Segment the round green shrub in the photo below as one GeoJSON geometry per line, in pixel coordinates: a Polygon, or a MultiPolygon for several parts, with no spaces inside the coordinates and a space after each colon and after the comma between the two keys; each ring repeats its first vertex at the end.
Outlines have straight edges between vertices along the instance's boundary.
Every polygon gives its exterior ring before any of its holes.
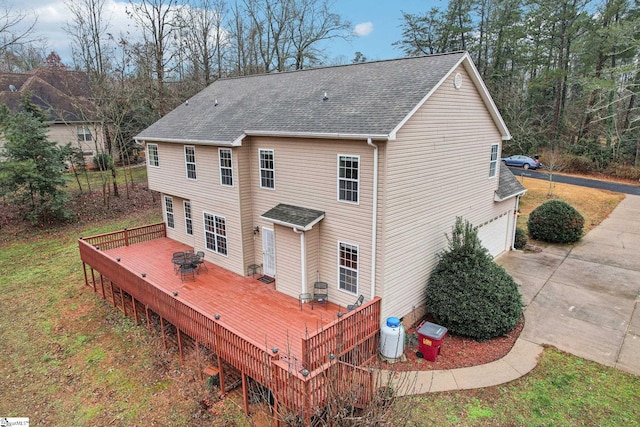
{"type": "Polygon", "coordinates": [[[104,171],[109,170],[113,165],[113,161],[112,157],[108,154],[105,153],[101,153],[94,156],[93,161],[95,165],[99,170],[104,171]]]}
{"type": "Polygon", "coordinates": [[[541,205],[531,212],[527,224],[529,235],[532,239],[553,243],[570,243],[578,241],[582,237],[584,224],[584,218],[578,211],[566,202],[559,200],[551,200],[541,205]]]}
{"type": "Polygon", "coordinates": [[[481,244],[476,231],[467,221],[464,225],[459,217],[449,241],[449,249],[440,254],[440,260],[430,275],[426,290],[427,309],[435,322],[448,328],[451,334],[468,337],[478,340],[485,340],[506,334],[516,326],[522,315],[522,302],[518,286],[510,275],[500,266],[496,264],[490,254],[481,244]]]}
{"type": "Polygon", "coordinates": [[[527,243],[527,236],[525,232],[522,228],[518,227],[516,230],[514,245],[515,249],[521,250],[525,248],[527,243]]]}

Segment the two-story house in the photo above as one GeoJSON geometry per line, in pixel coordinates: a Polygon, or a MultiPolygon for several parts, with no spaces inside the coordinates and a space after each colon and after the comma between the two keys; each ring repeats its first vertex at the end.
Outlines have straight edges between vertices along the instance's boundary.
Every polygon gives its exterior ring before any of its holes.
{"type": "MultiPolygon", "coordinates": [[[[61,146],[70,143],[72,147],[78,148],[82,151],[85,163],[89,167],[93,167],[93,157],[97,154],[106,152],[103,123],[96,115],[96,108],[93,102],[88,75],[80,71],[72,71],[57,67],[41,67],[25,73],[0,73],[0,102],[4,103],[12,111],[19,111],[21,100],[25,95],[30,96],[31,101],[44,112],[48,126],[47,138],[61,146]]],[[[0,138],[0,150],[4,142],[0,138]]]]}
{"type": "Polygon", "coordinates": [[[480,239],[494,256],[512,248],[518,199],[525,190],[509,171],[500,165],[501,141],[512,137],[468,54],[463,52],[218,80],[138,135],[135,140],[146,145],[149,188],[161,192],[167,236],[205,252],[208,260],[237,274],[246,274],[249,266],[260,265],[263,274],[276,279],[276,290],[295,297],[310,291],[316,280],[329,283],[329,300],[345,306],[362,294],[367,301],[377,295],[382,297],[382,316],[407,316],[409,322],[424,309],[424,291],[431,270],[437,262],[437,253],[447,247],[446,235],[459,215],[479,228],[480,239]]]}

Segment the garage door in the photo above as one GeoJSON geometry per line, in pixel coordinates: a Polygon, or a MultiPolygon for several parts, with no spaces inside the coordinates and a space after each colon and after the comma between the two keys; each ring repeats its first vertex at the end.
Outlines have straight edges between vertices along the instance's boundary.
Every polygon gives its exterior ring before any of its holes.
{"type": "Polygon", "coordinates": [[[510,247],[509,230],[509,218],[511,218],[510,212],[507,212],[482,225],[478,229],[478,235],[482,243],[494,257],[502,253],[510,247]]]}

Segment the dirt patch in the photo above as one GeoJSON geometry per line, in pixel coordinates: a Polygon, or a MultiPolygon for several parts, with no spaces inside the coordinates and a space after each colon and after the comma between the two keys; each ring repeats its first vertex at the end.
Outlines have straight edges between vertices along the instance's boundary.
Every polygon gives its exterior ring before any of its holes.
{"type": "Polygon", "coordinates": [[[461,368],[486,364],[501,359],[510,351],[520,334],[524,326],[524,320],[521,320],[511,332],[507,335],[481,342],[470,339],[447,334],[444,338],[440,349],[440,353],[434,362],[416,356],[419,346],[415,327],[407,330],[408,343],[405,347],[403,360],[393,363],[383,362],[384,368],[399,371],[442,370],[461,368]]]}

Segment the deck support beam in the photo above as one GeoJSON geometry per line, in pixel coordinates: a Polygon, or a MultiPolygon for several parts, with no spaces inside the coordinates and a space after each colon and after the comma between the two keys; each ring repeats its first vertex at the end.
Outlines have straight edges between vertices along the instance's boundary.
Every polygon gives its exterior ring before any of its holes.
{"type": "Polygon", "coordinates": [[[85,285],[88,286],[89,286],[87,273],[86,268],[86,264],[83,260],[83,272],[85,281],[85,285]]]}
{"type": "Polygon", "coordinates": [[[136,302],[135,298],[131,295],[132,305],[133,307],[134,319],[137,327],[139,324],[138,312],[137,309],[136,302]]]}
{"type": "Polygon", "coordinates": [[[161,315],[160,317],[161,333],[162,333],[163,345],[166,350],[167,348],[167,342],[165,332],[164,319],[161,315]]]}
{"type": "Polygon", "coordinates": [[[176,326],[177,336],[178,345],[179,351],[180,362],[182,365],[184,361],[183,358],[183,349],[182,336],[180,328],[176,326]]]}
{"type": "Polygon", "coordinates": [[[127,317],[127,312],[126,308],[125,295],[124,297],[125,292],[122,288],[118,288],[120,289],[120,296],[122,307],[123,312],[125,317],[127,317]]]}
{"type": "Polygon", "coordinates": [[[151,326],[150,321],[149,308],[148,304],[145,304],[145,313],[147,328],[150,333],[151,331],[151,326]]]}
{"type": "Polygon", "coordinates": [[[101,273],[100,276],[100,281],[102,293],[103,299],[106,300],[106,295],[104,285],[104,277],[101,273]]]}
{"type": "Polygon", "coordinates": [[[243,395],[244,407],[245,415],[249,417],[249,406],[248,391],[247,376],[244,369],[241,371],[242,387],[243,395]]]}
{"type": "Polygon", "coordinates": [[[93,267],[91,267],[92,286],[93,286],[95,292],[96,287],[95,276],[93,267]]]}
{"type": "Polygon", "coordinates": [[[113,282],[109,279],[109,283],[110,287],[112,300],[114,308],[115,307],[117,307],[114,290],[113,282]]]}

